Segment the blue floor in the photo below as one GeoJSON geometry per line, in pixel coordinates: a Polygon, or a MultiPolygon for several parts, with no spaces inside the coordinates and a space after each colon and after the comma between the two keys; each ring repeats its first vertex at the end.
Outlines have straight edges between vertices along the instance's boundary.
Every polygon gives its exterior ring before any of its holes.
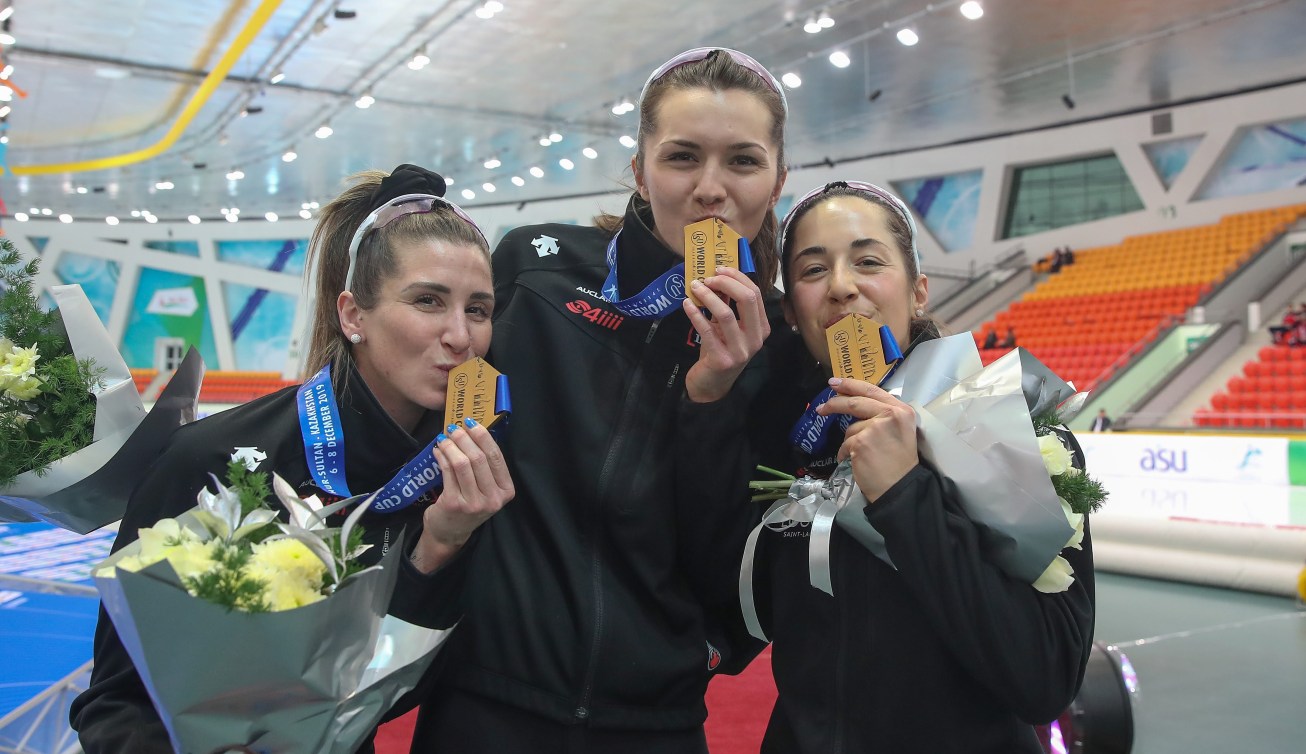
{"type": "Polygon", "coordinates": [[[93,634],[99,603],[95,597],[36,593],[3,581],[4,575],[87,586],[94,586],[88,577],[89,568],[107,556],[114,535],[110,532],[96,533],[83,537],[41,523],[23,524],[0,524],[0,718],[71,673],[91,658],[93,634]]]}

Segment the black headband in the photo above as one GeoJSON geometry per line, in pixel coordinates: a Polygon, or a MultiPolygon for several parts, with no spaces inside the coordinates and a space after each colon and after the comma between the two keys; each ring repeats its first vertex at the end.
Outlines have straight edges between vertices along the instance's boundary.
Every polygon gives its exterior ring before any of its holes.
{"type": "Polygon", "coordinates": [[[394,169],[390,175],[383,179],[377,189],[371,194],[369,211],[379,208],[397,197],[412,194],[427,194],[441,197],[445,195],[447,187],[445,179],[439,174],[421,167],[409,164],[401,164],[394,169]]]}

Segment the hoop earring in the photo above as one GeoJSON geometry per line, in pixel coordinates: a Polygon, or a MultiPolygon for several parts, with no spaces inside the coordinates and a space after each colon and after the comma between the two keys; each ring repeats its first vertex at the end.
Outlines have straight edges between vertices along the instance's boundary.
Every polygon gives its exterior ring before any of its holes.
{"type": "Polygon", "coordinates": [[[360,344],[363,340],[363,336],[359,333],[353,333],[349,338],[350,342],[355,345],[360,344]]]}

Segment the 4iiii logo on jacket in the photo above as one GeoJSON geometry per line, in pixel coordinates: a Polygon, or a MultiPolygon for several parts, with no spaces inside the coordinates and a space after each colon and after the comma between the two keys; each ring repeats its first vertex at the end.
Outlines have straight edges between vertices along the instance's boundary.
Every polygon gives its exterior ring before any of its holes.
{"type": "Polygon", "coordinates": [[[593,323],[611,330],[617,330],[625,318],[610,311],[596,307],[583,300],[575,300],[566,304],[568,310],[583,317],[593,323]]]}

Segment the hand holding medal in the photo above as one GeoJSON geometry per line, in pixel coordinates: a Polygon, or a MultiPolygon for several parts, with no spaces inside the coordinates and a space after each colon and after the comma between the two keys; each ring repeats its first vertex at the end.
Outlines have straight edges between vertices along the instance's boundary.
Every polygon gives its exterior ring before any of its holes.
{"type": "Polygon", "coordinates": [[[827,329],[827,340],[834,377],[829,382],[835,394],[815,410],[821,416],[846,415],[853,419],[847,427],[838,455],[840,461],[851,459],[854,477],[866,498],[873,502],[918,463],[914,411],[909,406],[879,387],[902,358],[897,343],[888,327],[860,314],[850,314],[827,329]]]}
{"type": "Polygon", "coordinates": [[[488,429],[512,411],[506,377],[477,356],[450,371],[445,417],[446,431],[435,440],[433,452],[445,486],[438,499],[423,512],[423,532],[411,560],[419,570],[431,572],[459,550],[475,529],[497,512],[515,496],[515,490],[502,451],[488,429]]]}
{"type": "Polygon", "coordinates": [[[688,296],[682,306],[701,340],[699,361],[686,373],[686,391],[693,402],[710,402],[724,398],[747,363],[760,349],[770,331],[763,298],[759,288],[747,275],[755,271],[748,241],[716,217],[685,226],[685,275],[688,296]]]}

